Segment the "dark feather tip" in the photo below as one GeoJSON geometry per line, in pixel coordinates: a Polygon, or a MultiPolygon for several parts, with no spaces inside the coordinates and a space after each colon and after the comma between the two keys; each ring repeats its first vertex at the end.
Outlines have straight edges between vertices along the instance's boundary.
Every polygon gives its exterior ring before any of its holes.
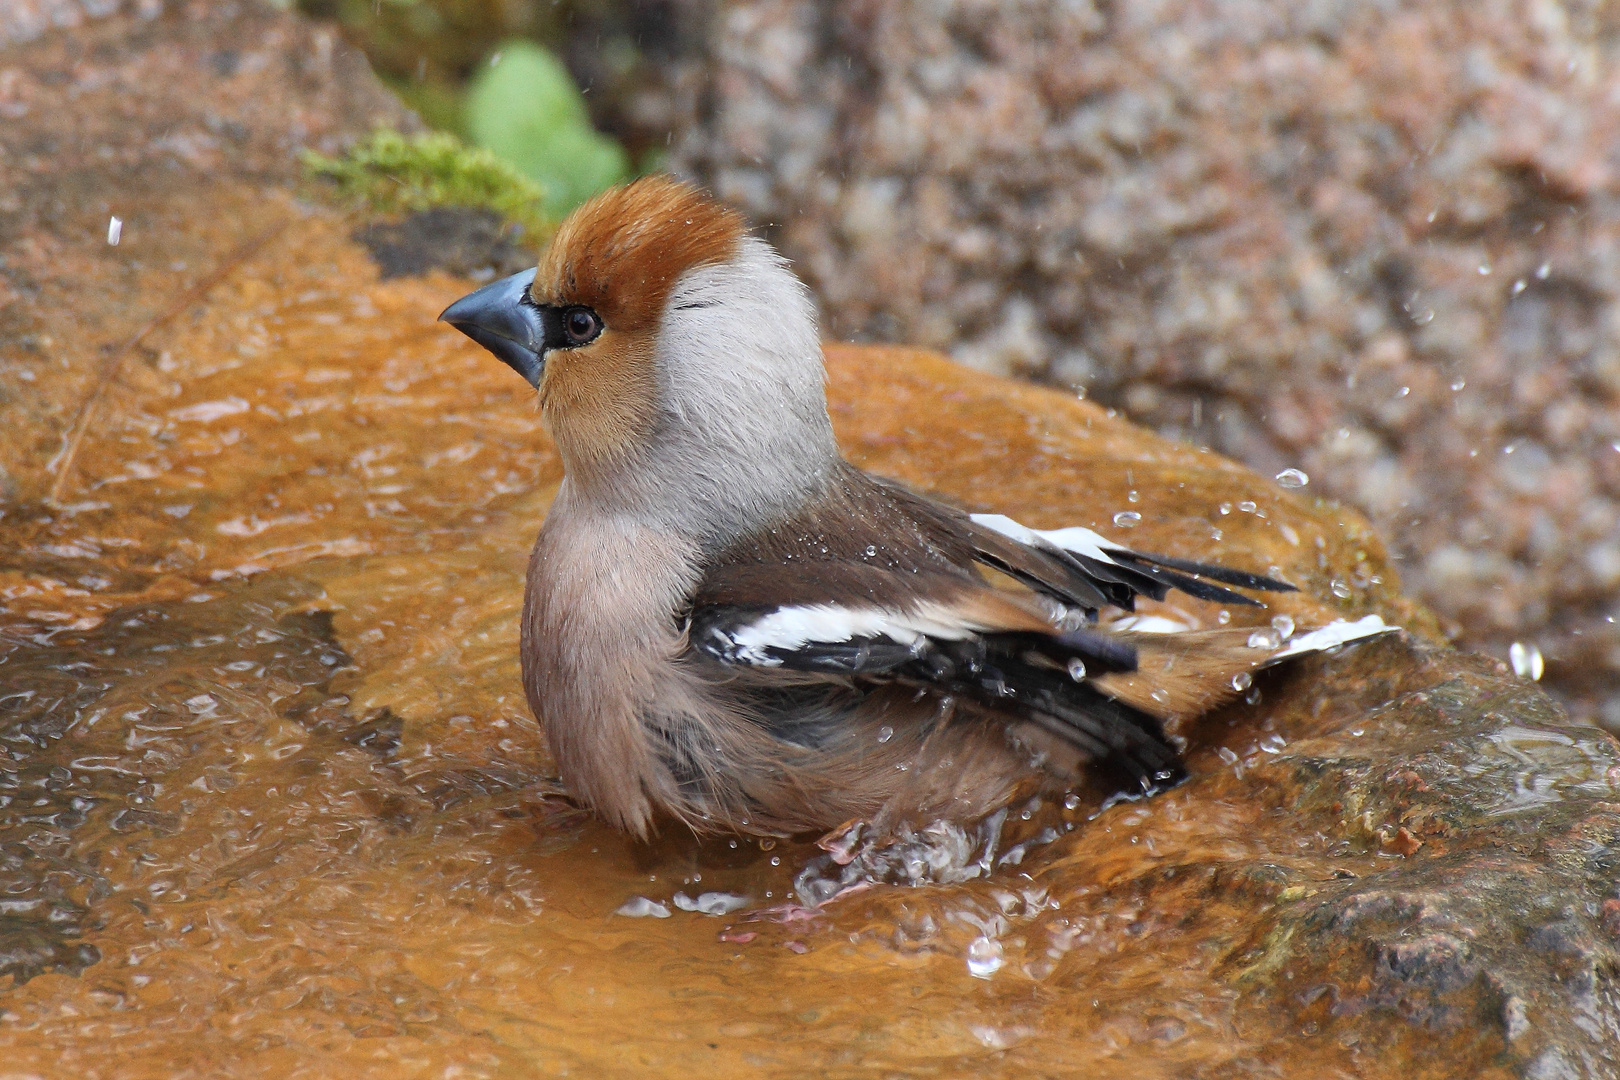
{"type": "Polygon", "coordinates": [[[1138,561],[1202,577],[1228,585],[1262,591],[1283,592],[1297,591],[1297,587],[1274,578],[1245,571],[1168,556],[1135,552],[1129,552],[1125,557],[1138,561]]]}

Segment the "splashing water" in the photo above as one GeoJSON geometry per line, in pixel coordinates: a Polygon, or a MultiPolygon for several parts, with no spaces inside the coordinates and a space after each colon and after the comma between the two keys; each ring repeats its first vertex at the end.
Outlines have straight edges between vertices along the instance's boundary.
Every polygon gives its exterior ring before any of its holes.
{"type": "Polygon", "coordinates": [[[1545,666],[1543,656],[1538,646],[1533,643],[1514,642],[1510,647],[1509,656],[1514,672],[1522,678],[1532,681],[1539,681],[1543,675],[1545,666]]]}
{"type": "Polygon", "coordinates": [[[751,898],[744,895],[712,891],[702,893],[694,899],[681,892],[676,892],[672,898],[673,905],[680,910],[712,916],[724,915],[745,907],[751,902],[751,898]]]}
{"type": "Polygon", "coordinates": [[[972,831],[953,823],[937,821],[919,830],[906,823],[893,836],[871,836],[859,822],[830,844],[822,841],[829,853],[809,862],[796,877],[793,885],[802,903],[815,908],[844,893],[879,883],[910,885],[958,883],[988,876],[994,865],[1008,811],[1003,809],[980,822],[972,831]]]}
{"type": "Polygon", "coordinates": [[[633,918],[641,918],[650,917],[662,919],[671,918],[671,913],[668,907],[663,903],[638,895],[623,904],[614,913],[618,915],[633,918]]]}
{"type": "Polygon", "coordinates": [[[969,973],[977,978],[988,979],[1003,966],[1004,961],[1002,945],[998,940],[981,935],[968,945],[966,962],[969,973]]]}

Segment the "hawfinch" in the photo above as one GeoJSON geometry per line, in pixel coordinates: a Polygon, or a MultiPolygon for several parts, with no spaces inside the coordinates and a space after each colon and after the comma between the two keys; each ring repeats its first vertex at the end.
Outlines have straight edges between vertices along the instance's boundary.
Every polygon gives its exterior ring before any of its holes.
{"type": "Polygon", "coordinates": [[[785,261],[731,210],[669,176],[650,176],[592,198],[563,222],[535,269],[486,286],[440,315],[533,384],[566,472],[530,559],[520,642],[524,686],[570,790],[606,822],[643,838],[662,814],[698,830],[787,836],[864,819],[875,827],[976,820],[1032,788],[1072,785],[1088,764],[1131,793],[1149,793],[1182,779],[1182,763],[1160,720],[1195,715],[1241,690],[1253,668],[1387,630],[1375,617],[1252,648],[1249,630],[1152,634],[1112,628],[1097,617],[1176,590],[1208,602],[1255,605],[1241,590],[1291,590],[1291,585],[1257,574],[1126,549],[1083,527],[1039,532],[1000,515],[967,513],[855,468],[841,457],[826,410],[824,361],[811,297],[785,261]]]}

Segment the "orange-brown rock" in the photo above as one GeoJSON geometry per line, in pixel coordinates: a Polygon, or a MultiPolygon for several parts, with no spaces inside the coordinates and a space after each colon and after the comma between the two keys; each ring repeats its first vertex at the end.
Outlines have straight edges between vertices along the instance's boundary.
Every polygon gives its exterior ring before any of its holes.
{"type": "MultiPolygon", "coordinates": [[[[1130,544],[1269,567],[1304,586],[1278,606],[1303,621],[1375,610],[1413,633],[1300,664],[1189,732],[1190,782],[1146,803],[1015,806],[985,876],[949,887],[875,887],[815,913],[787,903],[810,844],[627,842],[585,819],[562,798],[518,685],[515,645],[522,561],[559,476],[524,383],[432,317],[469,283],[442,275],[382,281],[345,218],[287,195],[273,153],[141,182],[152,222],[106,248],[100,193],[134,181],[94,153],[101,109],[125,109],[128,146],[149,149],[221,100],[122,75],[247,40],[310,46],[307,27],[244,4],[141,23],[126,15],[0,54],[34,95],[28,116],[0,131],[6,182],[36,169],[4,236],[10,323],[36,336],[4,339],[7,493],[0,505],[0,928],[0,1041],[9,1071],[44,1076],[711,1074],[1092,1075],[1604,1076],[1614,1073],[1614,848],[1620,833],[1620,748],[1492,661],[1440,648],[1425,613],[1402,598],[1381,546],[1362,519],[1057,392],[985,376],[919,351],[830,348],[831,394],[839,437],[858,462],[981,509],[1033,508],[1032,524],[1083,523],[1111,533],[1116,511],[1139,512],[1130,544]],[[51,203],[42,139],[83,148],[51,203]],[[680,908],[706,891],[748,896],[748,907],[718,918],[680,908]],[[91,392],[101,396],[67,471],[58,452],[91,392]]],[[[274,54],[245,145],[273,147],[296,116],[320,116],[295,65],[274,54]]],[[[377,100],[356,73],[350,101],[377,100]]],[[[332,132],[361,126],[337,109],[332,132]]]]}

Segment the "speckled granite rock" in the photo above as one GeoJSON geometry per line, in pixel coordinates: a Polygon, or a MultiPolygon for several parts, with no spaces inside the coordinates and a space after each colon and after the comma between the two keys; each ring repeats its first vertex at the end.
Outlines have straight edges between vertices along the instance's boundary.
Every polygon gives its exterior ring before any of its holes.
{"type": "Polygon", "coordinates": [[[1406,580],[1468,644],[1505,656],[1511,640],[1539,643],[1552,685],[1580,715],[1620,723],[1620,327],[1620,23],[1607,7],[1503,0],[1371,5],[1340,2],[1105,4],[948,0],[733,0],[714,6],[702,79],[686,65],[645,115],[678,131],[672,160],[766,223],[818,292],[835,335],[938,346],[976,366],[1072,384],[1164,433],[1216,447],[1269,474],[1291,465],[1308,471],[1312,489],[1359,505],[1393,542],[1406,580]]]}

